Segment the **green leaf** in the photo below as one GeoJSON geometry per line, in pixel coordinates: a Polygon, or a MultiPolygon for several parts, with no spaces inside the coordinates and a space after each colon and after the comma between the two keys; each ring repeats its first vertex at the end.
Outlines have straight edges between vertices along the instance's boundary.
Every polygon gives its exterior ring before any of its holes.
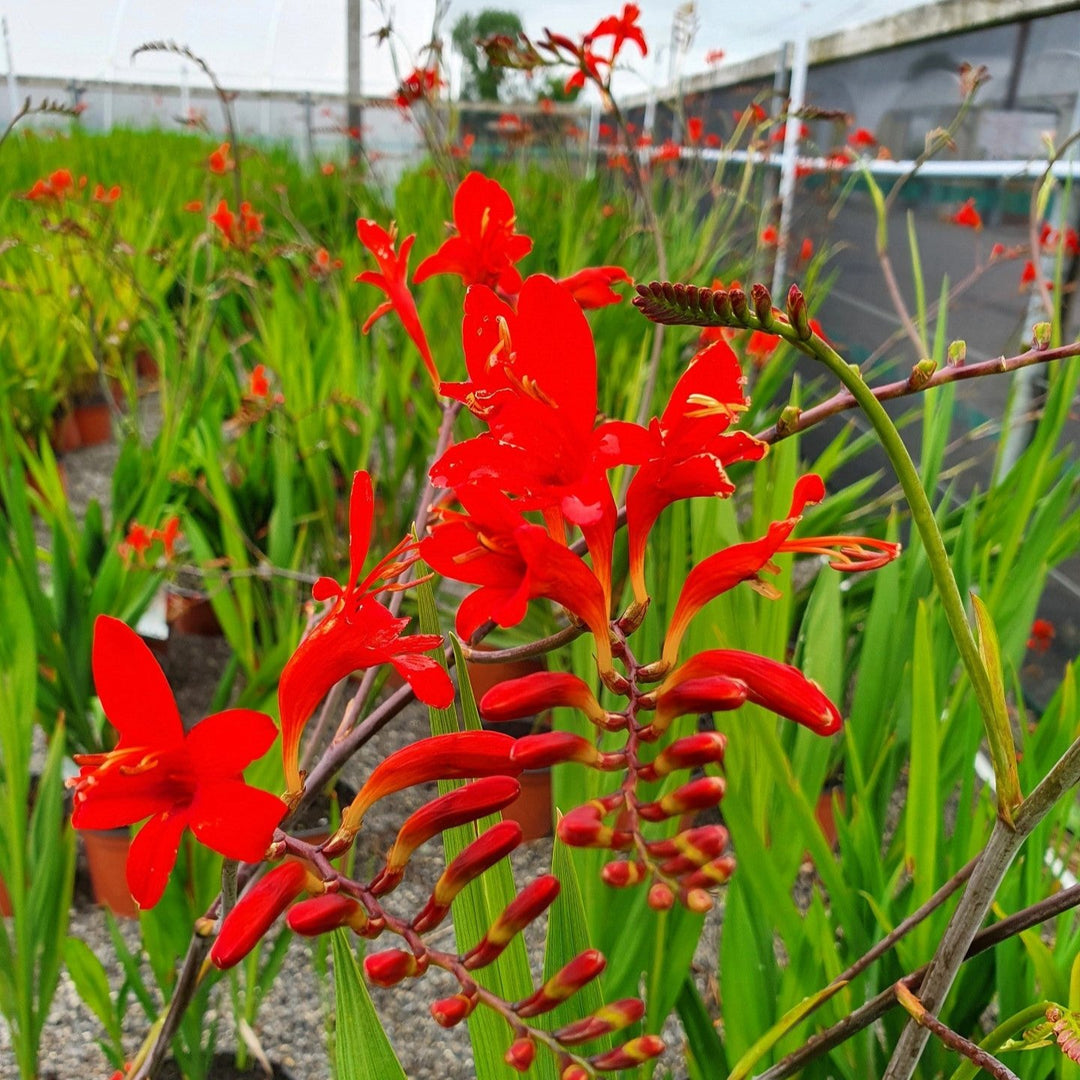
{"type": "Polygon", "coordinates": [[[376,1013],[345,932],[339,929],[332,933],[335,989],[336,1043],[337,1080],[408,1080],[396,1056],[376,1013]]]}
{"type": "Polygon", "coordinates": [[[692,978],[688,975],[684,980],[675,1005],[687,1039],[689,1075],[695,1079],[727,1074],[728,1066],[723,1044],[692,978]]]}
{"type": "Polygon", "coordinates": [[[68,936],[64,943],[64,963],[81,999],[99,1019],[113,1042],[119,1045],[123,1039],[119,1020],[113,1007],[107,976],[104,966],[87,944],[80,939],[68,936]]]}
{"type": "Polygon", "coordinates": [[[926,600],[919,600],[916,618],[912,675],[912,727],[910,776],[905,818],[905,857],[914,881],[914,901],[916,905],[925,902],[934,891],[937,854],[938,823],[940,819],[939,786],[940,723],[935,697],[933,644],[929,610],[926,600]]]}

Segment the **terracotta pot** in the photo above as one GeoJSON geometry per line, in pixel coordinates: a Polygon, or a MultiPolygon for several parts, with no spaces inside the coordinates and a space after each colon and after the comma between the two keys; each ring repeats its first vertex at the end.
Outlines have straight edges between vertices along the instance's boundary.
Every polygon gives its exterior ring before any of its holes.
{"type": "Polygon", "coordinates": [[[80,448],[82,443],[79,427],[72,411],[66,411],[55,417],[50,437],[51,442],[56,452],[60,454],[69,453],[80,448]]]}
{"type": "MultiPolygon", "coordinates": [[[[533,657],[525,659],[488,664],[469,660],[466,665],[470,684],[475,698],[478,705],[486,691],[501,683],[548,669],[544,657],[533,657]]],[[[482,644],[474,647],[475,651],[489,651],[489,647],[482,644]]]]}
{"type": "Polygon", "coordinates": [[[160,375],[160,369],[157,361],[148,349],[139,349],[135,355],[135,366],[137,375],[143,378],[156,380],[160,375]]]}
{"type": "Polygon", "coordinates": [[[110,407],[104,400],[93,399],[78,402],[74,405],[72,413],[78,432],[81,446],[87,447],[104,444],[112,439],[112,429],[110,407]]]}
{"type": "Polygon", "coordinates": [[[4,880],[0,877],[0,917],[8,918],[13,915],[10,898],[5,885],[4,880]]]}
{"type": "Polygon", "coordinates": [[[502,811],[503,820],[513,820],[521,826],[525,842],[552,835],[552,810],[551,769],[538,769],[524,771],[517,778],[521,786],[521,791],[517,799],[502,811]]]}
{"type": "Polygon", "coordinates": [[[117,916],[127,918],[137,918],[138,908],[128,889],[126,878],[126,863],[130,845],[130,831],[126,828],[105,830],[82,830],[80,834],[85,846],[89,875],[96,900],[117,916]]]}
{"type": "Polygon", "coordinates": [[[830,848],[835,849],[837,844],[837,832],[835,818],[834,800],[841,813],[845,813],[846,805],[846,800],[844,791],[836,786],[824,789],[819,796],[815,810],[815,818],[830,848]]]}
{"type": "Polygon", "coordinates": [[[170,588],[166,593],[166,619],[171,633],[204,636],[222,636],[223,631],[208,597],[204,594],[193,593],[188,591],[180,592],[170,588]]]}

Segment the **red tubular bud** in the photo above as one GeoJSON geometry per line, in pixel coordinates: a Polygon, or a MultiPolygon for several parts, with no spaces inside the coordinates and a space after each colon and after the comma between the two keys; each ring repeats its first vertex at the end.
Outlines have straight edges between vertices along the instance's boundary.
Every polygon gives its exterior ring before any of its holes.
{"type": "MultiPolygon", "coordinates": [[[[572,810],[561,818],[557,827],[558,836],[566,845],[580,847],[607,848],[613,850],[625,850],[633,844],[633,834],[624,830],[617,830],[603,823],[603,816],[616,808],[605,804],[610,800],[593,800],[572,810]]],[[[621,802],[621,794],[616,797],[621,802]]]]}
{"type": "Polygon", "coordinates": [[[683,879],[683,886],[689,889],[698,887],[708,889],[724,883],[729,879],[735,868],[735,859],[730,856],[722,856],[711,861],[683,879]]]}
{"type": "Polygon", "coordinates": [[[661,778],[676,770],[692,768],[709,764],[717,764],[722,763],[726,746],[726,738],[722,733],[713,731],[697,734],[676,740],[663,750],[653,762],[639,773],[642,780],[651,781],[661,778]]]}
{"type": "Polygon", "coordinates": [[[564,1068],[560,1076],[560,1080],[590,1080],[590,1074],[584,1067],[574,1063],[564,1068]]]}
{"type": "Polygon", "coordinates": [[[376,985],[384,987],[392,987],[405,978],[422,974],[427,964],[421,961],[412,953],[396,949],[392,949],[369,955],[364,960],[364,968],[367,978],[376,985]]]}
{"type": "Polygon", "coordinates": [[[504,1060],[509,1066],[519,1072],[526,1072],[531,1066],[535,1058],[536,1050],[535,1044],[531,1038],[523,1037],[515,1040],[505,1053],[504,1060]]]}
{"type": "Polygon", "coordinates": [[[604,865],[601,871],[602,880],[611,887],[620,888],[632,886],[641,882],[646,877],[646,868],[644,863],[637,861],[621,860],[604,865]]]}
{"type": "Polygon", "coordinates": [[[340,893],[329,893],[302,901],[289,910],[286,921],[291,930],[304,936],[317,936],[337,928],[347,926],[362,935],[370,929],[370,920],[364,907],[355,900],[340,893]]]}
{"type": "Polygon", "coordinates": [[[689,910],[698,914],[703,914],[709,911],[714,905],[713,899],[706,890],[699,888],[680,891],[680,902],[689,910]]]}
{"type": "Polygon", "coordinates": [[[567,999],[600,974],[606,966],[606,959],[599,950],[592,949],[582,952],[557,972],[533,994],[512,1007],[518,1016],[525,1019],[546,1013],[567,999]]]}
{"type": "Polygon", "coordinates": [[[475,970],[491,963],[499,956],[515,935],[545,911],[558,896],[560,884],[557,878],[549,874],[537,878],[523,889],[498,917],[478,944],[461,958],[466,969],[475,970]]]}
{"type": "Polygon", "coordinates": [[[453,1027],[469,1016],[477,1004],[478,997],[459,993],[451,997],[435,1001],[430,1007],[431,1015],[439,1025],[445,1028],[453,1027]]]}
{"type": "Polygon", "coordinates": [[[721,801],[726,789],[726,783],[722,777],[702,777],[691,781],[653,803],[644,804],[639,807],[639,814],[645,821],[659,821],[678,815],[715,806],[721,801]]]}
{"type": "Polygon", "coordinates": [[[371,884],[371,891],[376,895],[385,894],[400,881],[406,864],[417,847],[444,830],[473,821],[502,809],[515,799],[520,792],[520,784],[510,776],[492,776],[475,781],[433,800],[415,812],[404,822],[387,857],[385,867],[371,884]]]}
{"type": "Polygon", "coordinates": [[[646,1011],[644,1002],[636,998],[627,998],[605,1005],[590,1016],[574,1022],[554,1032],[553,1037],[563,1046],[571,1046],[590,1041],[615,1031],[621,1030],[640,1020],[646,1011]]]}
{"type": "Polygon", "coordinates": [[[676,717],[688,714],[727,711],[737,708],[747,700],[749,691],[745,683],[737,678],[724,675],[714,675],[673,682],[669,687],[666,682],[656,696],[656,718],[649,726],[652,740],[665,732],[676,717]]]}
{"type": "Polygon", "coordinates": [[[499,775],[516,776],[522,769],[510,762],[510,752],[514,742],[512,737],[498,732],[466,731],[430,737],[404,747],[383,760],[372,772],[353,802],[344,812],[340,829],[323,847],[324,853],[331,857],[347,849],[359,828],[365,814],[372,804],[385,796],[415,785],[433,780],[461,779],[499,775]]]}
{"type": "MultiPolygon", "coordinates": [[[[302,862],[289,861],[271,870],[245,893],[225,919],[210,952],[211,962],[220,969],[230,969],[247,955],[282,912],[308,885],[309,872],[302,862]]],[[[313,888],[317,881],[311,874],[313,888]]]]}
{"type": "Polygon", "coordinates": [[[647,898],[648,905],[653,909],[658,911],[667,910],[673,906],[675,897],[671,888],[663,882],[657,882],[650,887],[647,898]]]}
{"type": "Polygon", "coordinates": [[[654,841],[647,844],[647,850],[654,857],[660,859],[684,856],[695,860],[695,865],[699,866],[720,854],[727,846],[729,837],[726,829],[719,825],[705,825],[688,829],[669,839],[654,841]]]}
{"type": "Polygon", "coordinates": [[[590,740],[568,732],[552,731],[517,738],[510,758],[524,769],[536,769],[571,761],[599,769],[614,769],[625,767],[625,756],[621,754],[602,754],[590,740]]]}
{"type": "Polygon", "coordinates": [[[573,674],[557,672],[539,672],[502,683],[487,691],[479,703],[479,712],[485,721],[495,724],[531,716],[553,707],[564,706],[579,708],[593,722],[602,726],[606,723],[607,714],[598,702],[588,684],[573,674]]]}
{"type": "Polygon", "coordinates": [[[642,1063],[660,1055],[664,1049],[664,1044],[661,1038],[655,1035],[645,1035],[629,1041],[621,1047],[604,1054],[598,1055],[590,1059],[590,1064],[598,1071],[605,1072],[633,1068],[642,1063]]]}
{"type": "Polygon", "coordinates": [[[413,930],[423,933],[438,925],[448,912],[454,899],[466,885],[515,849],[521,843],[522,833],[520,825],[512,821],[503,821],[493,826],[471,843],[445,868],[424,908],[413,920],[413,930]]]}

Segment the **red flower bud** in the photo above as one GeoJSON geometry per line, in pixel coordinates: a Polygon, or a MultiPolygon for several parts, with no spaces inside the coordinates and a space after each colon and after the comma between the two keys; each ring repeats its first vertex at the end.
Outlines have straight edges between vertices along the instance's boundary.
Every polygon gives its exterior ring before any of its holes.
{"type": "Polygon", "coordinates": [[[525,769],[547,768],[552,765],[572,761],[598,769],[613,769],[625,767],[625,756],[621,754],[602,754],[590,740],[566,731],[550,731],[518,738],[511,753],[511,761],[525,769]]]}
{"type": "Polygon", "coordinates": [[[639,815],[646,821],[659,821],[678,815],[715,806],[722,800],[726,789],[726,781],[721,777],[701,777],[685,784],[654,802],[639,806],[639,815]]]}
{"type": "Polygon", "coordinates": [[[570,1064],[561,1073],[560,1080],[590,1080],[590,1074],[585,1068],[577,1064],[570,1064]]]}
{"type": "Polygon", "coordinates": [[[467,731],[434,736],[406,746],[387,757],[374,769],[351,805],[346,809],[338,832],[322,849],[329,855],[340,854],[350,844],[370,806],[381,798],[406,788],[433,780],[460,779],[498,775],[515,776],[522,770],[510,761],[510,752],[514,742],[512,737],[497,732],[467,731]]]}
{"type": "Polygon", "coordinates": [[[661,778],[679,769],[687,769],[708,764],[718,764],[723,761],[726,744],[726,737],[719,732],[708,732],[697,734],[676,740],[660,753],[656,759],[639,774],[641,779],[651,781],[661,778]]]}
{"type": "Polygon", "coordinates": [[[647,898],[649,907],[658,911],[668,910],[674,905],[674,893],[666,883],[657,882],[650,887],[647,898]]]}
{"type": "Polygon", "coordinates": [[[448,1028],[453,1027],[469,1016],[478,1002],[478,997],[460,993],[448,998],[438,1000],[429,1007],[432,1016],[441,1027],[448,1028]]]}
{"type": "Polygon", "coordinates": [[[536,1050],[535,1044],[531,1038],[523,1037],[515,1040],[505,1053],[504,1060],[509,1066],[519,1072],[526,1072],[531,1066],[535,1058],[536,1050]]]}
{"type": "Polygon", "coordinates": [[[454,899],[466,885],[515,849],[521,841],[523,833],[520,825],[512,821],[503,821],[493,826],[471,843],[445,868],[424,908],[413,920],[413,929],[421,933],[431,929],[439,923],[447,914],[454,899]]]}
{"type": "Polygon", "coordinates": [[[703,914],[709,911],[714,905],[713,899],[705,889],[699,888],[689,889],[680,892],[680,902],[689,910],[698,914],[703,914]]]}
{"type": "Polygon", "coordinates": [[[652,742],[667,730],[672,720],[679,716],[694,713],[708,713],[735,709],[747,700],[748,688],[737,676],[716,675],[699,678],[687,678],[677,682],[669,678],[657,694],[657,717],[641,736],[652,742]]]}
{"type": "Polygon", "coordinates": [[[579,708],[595,723],[603,725],[606,715],[587,683],[575,675],[559,672],[538,672],[499,684],[486,692],[479,704],[479,711],[484,720],[490,723],[498,723],[528,717],[550,708],[561,706],[579,708]]]}
{"type": "Polygon", "coordinates": [[[312,886],[317,881],[300,861],[288,861],[271,870],[245,893],[223,921],[220,932],[210,951],[210,959],[218,969],[230,969],[247,955],[286,907],[309,885],[308,878],[312,877],[312,886]]]}
{"type": "Polygon", "coordinates": [[[590,1016],[574,1022],[556,1031],[553,1036],[561,1045],[570,1046],[590,1041],[615,1031],[620,1030],[640,1020],[645,1012],[644,1002],[636,998],[627,998],[603,1006],[590,1016]]]}
{"type": "Polygon", "coordinates": [[[558,837],[567,845],[577,847],[607,848],[613,850],[623,850],[632,846],[633,836],[629,831],[615,829],[603,823],[603,816],[615,809],[622,801],[621,793],[602,799],[593,800],[570,811],[561,818],[557,827],[558,837]]]}
{"type": "Polygon", "coordinates": [[[394,986],[405,978],[422,974],[427,965],[426,960],[420,960],[412,953],[396,949],[392,949],[369,955],[364,960],[364,970],[369,980],[378,986],[387,987],[394,986]]]}
{"type": "Polygon", "coordinates": [[[496,919],[479,943],[461,958],[467,970],[475,970],[491,963],[499,956],[514,936],[546,910],[558,896],[560,884],[557,878],[549,874],[536,879],[524,888],[496,919]]]}
{"type": "Polygon", "coordinates": [[[520,784],[510,776],[492,776],[475,781],[433,800],[412,814],[403,824],[387,857],[385,867],[371,884],[371,890],[376,896],[388,892],[400,881],[406,864],[416,848],[441,831],[473,821],[502,809],[520,795],[520,784]]]}
{"type": "Polygon", "coordinates": [[[721,853],[727,845],[729,837],[726,829],[719,825],[704,825],[688,829],[669,839],[654,841],[647,844],[647,849],[652,856],[662,859],[683,856],[694,860],[695,865],[700,865],[721,853]]]}
{"type": "Polygon", "coordinates": [[[317,936],[337,928],[347,926],[363,936],[371,930],[371,921],[365,909],[359,902],[341,893],[328,893],[299,902],[289,910],[286,921],[291,930],[304,936],[317,936]]]}
{"type": "Polygon", "coordinates": [[[699,869],[684,878],[683,883],[686,888],[712,888],[726,882],[734,871],[736,861],[730,856],[722,856],[711,861],[699,869]]]}
{"type": "Polygon", "coordinates": [[[599,950],[591,949],[582,952],[557,972],[531,996],[513,1006],[514,1011],[523,1019],[533,1017],[549,1011],[571,996],[602,973],[606,965],[606,959],[599,950]]]}
{"type": "Polygon", "coordinates": [[[654,1035],[645,1035],[629,1041],[621,1047],[590,1059],[590,1063],[597,1071],[615,1071],[632,1068],[661,1054],[665,1048],[661,1037],[654,1035]]]}
{"type": "Polygon", "coordinates": [[[618,888],[633,886],[643,881],[646,875],[646,867],[641,861],[621,860],[604,865],[601,871],[601,877],[604,882],[611,887],[618,888]]]}

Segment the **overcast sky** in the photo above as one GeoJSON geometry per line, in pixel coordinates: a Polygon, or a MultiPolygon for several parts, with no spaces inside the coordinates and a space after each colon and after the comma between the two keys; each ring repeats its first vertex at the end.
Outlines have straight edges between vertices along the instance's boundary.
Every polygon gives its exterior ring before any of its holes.
{"type": "MultiPolygon", "coordinates": [[[[145,41],[169,37],[189,46],[215,68],[226,85],[324,90],[342,89],[345,77],[345,0],[0,0],[0,12],[8,22],[14,70],[20,74],[177,81],[181,64],[174,57],[142,56],[132,65],[128,58],[133,47],[145,41]]],[[[811,38],[916,5],[919,0],[757,0],[751,5],[733,0],[696,0],[697,31],[681,67],[684,75],[706,70],[705,54],[721,49],[730,60],[770,52],[805,26],[811,38]]],[[[493,6],[518,11],[529,34],[539,36],[545,26],[575,36],[588,32],[602,17],[621,10],[623,0],[454,0],[442,30],[445,38],[459,15],[493,6]]],[[[643,61],[631,45],[623,50],[633,69],[619,75],[616,90],[625,95],[668,80],[671,28],[678,0],[641,0],[641,22],[651,49],[643,61]]],[[[391,7],[401,61],[409,64],[431,33],[436,0],[399,0],[391,7]]],[[[387,93],[396,84],[389,49],[365,35],[363,84],[366,93],[387,93]]],[[[385,21],[375,0],[363,0],[364,34],[368,35],[385,21]]]]}

